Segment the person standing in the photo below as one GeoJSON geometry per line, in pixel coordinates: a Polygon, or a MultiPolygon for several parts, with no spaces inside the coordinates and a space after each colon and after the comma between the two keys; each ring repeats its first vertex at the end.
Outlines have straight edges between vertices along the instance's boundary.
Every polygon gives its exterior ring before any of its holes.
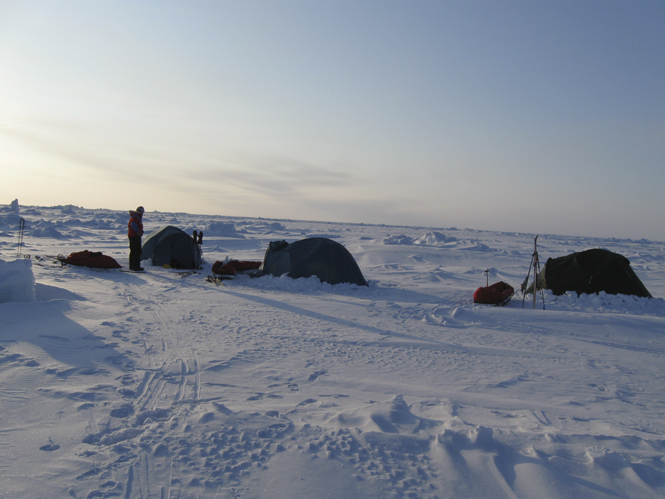
{"type": "Polygon", "coordinates": [[[135,271],[143,271],[144,269],[140,267],[141,255],[142,249],[141,242],[141,238],[143,234],[143,229],[142,218],[144,211],[143,206],[139,206],[135,211],[131,210],[129,211],[130,217],[128,224],[128,234],[130,250],[129,261],[130,270],[135,271]]]}

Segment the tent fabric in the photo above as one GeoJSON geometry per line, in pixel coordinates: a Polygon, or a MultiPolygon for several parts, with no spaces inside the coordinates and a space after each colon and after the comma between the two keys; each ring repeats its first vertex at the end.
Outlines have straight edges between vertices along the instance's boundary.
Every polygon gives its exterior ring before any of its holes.
{"type": "Polygon", "coordinates": [[[201,251],[199,246],[193,241],[192,237],[180,229],[172,226],[165,226],[150,234],[145,240],[142,249],[141,260],[152,260],[152,264],[156,266],[168,266],[178,269],[198,269],[201,265],[201,251]]]}
{"type": "Polygon", "coordinates": [[[608,294],[622,294],[651,298],[652,296],[630,266],[629,260],[624,256],[602,249],[591,249],[554,259],[548,259],[540,274],[538,281],[539,287],[551,290],[556,295],[561,295],[568,291],[574,291],[580,294],[593,294],[603,291],[608,294]]]}
{"type": "Polygon", "coordinates": [[[262,265],[252,276],[257,277],[268,274],[277,276],[286,275],[294,279],[315,276],[320,280],[331,284],[348,283],[367,286],[368,285],[354,258],[344,246],[337,242],[327,238],[307,238],[290,244],[285,241],[271,241],[267,250],[262,265]]]}
{"type": "Polygon", "coordinates": [[[76,266],[80,266],[94,268],[108,268],[110,269],[122,267],[116,260],[109,256],[104,255],[100,252],[91,252],[87,250],[72,253],[66,258],[61,258],[60,261],[64,263],[76,266]]]}
{"type": "Polygon", "coordinates": [[[514,293],[514,288],[508,284],[502,281],[501,281],[485,287],[479,287],[473,295],[474,303],[489,304],[503,304],[507,303],[514,293]]]}

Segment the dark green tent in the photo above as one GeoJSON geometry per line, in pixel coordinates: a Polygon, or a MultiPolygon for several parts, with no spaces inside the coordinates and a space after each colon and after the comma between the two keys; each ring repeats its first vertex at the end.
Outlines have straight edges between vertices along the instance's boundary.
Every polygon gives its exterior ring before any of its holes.
{"type": "Polygon", "coordinates": [[[172,226],[165,226],[150,234],[146,239],[142,247],[142,251],[141,260],[147,260],[152,259],[152,264],[156,266],[162,266],[167,265],[173,268],[180,269],[198,269],[201,265],[201,252],[199,246],[193,241],[192,237],[180,229],[172,226]]]}
{"type": "Polygon", "coordinates": [[[351,283],[359,285],[368,285],[354,258],[344,246],[337,242],[326,238],[307,238],[290,244],[285,241],[274,241],[270,242],[261,266],[252,276],[258,277],[268,274],[279,276],[285,274],[293,278],[316,276],[323,282],[332,284],[345,283],[351,283]]]}
{"type": "MultiPolygon", "coordinates": [[[[580,294],[593,294],[603,291],[609,294],[618,294],[633,295],[641,297],[652,297],[652,296],[631,268],[629,260],[623,256],[604,249],[591,249],[554,259],[548,259],[538,278],[538,289],[542,288],[551,290],[555,295],[560,295],[568,291],[574,291],[580,294]]],[[[533,285],[526,291],[533,292],[533,285]]]]}

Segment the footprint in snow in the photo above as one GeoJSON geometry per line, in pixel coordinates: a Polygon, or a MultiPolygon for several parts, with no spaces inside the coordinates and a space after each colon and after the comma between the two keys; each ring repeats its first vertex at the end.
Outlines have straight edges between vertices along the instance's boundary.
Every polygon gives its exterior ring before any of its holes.
{"type": "Polygon", "coordinates": [[[49,444],[40,447],[39,450],[44,451],[50,452],[58,450],[61,447],[58,445],[53,443],[51,439],[49,437],[49,444]]]}
{"type": "Polygon", "coordinates": [[[110,411],[110,416],[119,419],[126,418],[134,414],[134,412],[133,407],[129,406],[125,406],[118,408],[110,411]]]}
{"type": "Polygon", "coordinates": [[[321,371],[317,371],[311,374],[310,375],[308,379],[309,382],[313,382],[317,381],[320,376],[327,374],[327,371],[323,370],[319,370],[321,371]]]}
{"type": "Polygon", "coordinates": [[[312,404],[317,402],[317,399],[311,398],[307,398],[309,399],[304,400],[297,405],[299,406],[312,404]]]}

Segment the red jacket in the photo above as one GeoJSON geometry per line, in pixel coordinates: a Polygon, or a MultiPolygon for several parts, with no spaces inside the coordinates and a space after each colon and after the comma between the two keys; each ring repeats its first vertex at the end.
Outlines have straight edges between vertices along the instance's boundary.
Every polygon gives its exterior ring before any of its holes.
{"type": "Polygon", "coordinates": [[[128,224],[128,237],[138,236],[142,236],[143,234],[142,214],[138,212],[129,210],[130,218],[128,224]]]}

